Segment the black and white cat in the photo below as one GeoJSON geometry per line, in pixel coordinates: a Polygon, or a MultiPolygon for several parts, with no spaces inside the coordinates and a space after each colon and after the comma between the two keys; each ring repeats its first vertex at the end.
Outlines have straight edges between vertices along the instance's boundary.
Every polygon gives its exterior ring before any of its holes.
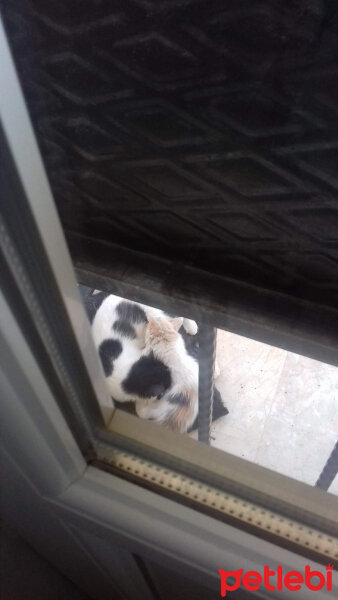
{"type": "MultiPolygon", "coordinates": [[[[145,348],[145,334],[148,322],[152,318],[170,319],[164,312],[158,309],[126,300],[114,295],[108,295],[102,302],[93,319],[92,326],[93,339],[98,351],[103,367],[111,397],[120,402],[136,401],[140,398],[156,398],[164,393],[171,385],[171,365],[167,364],[155,357],[149,348],[145,348]]],[[[197,331],[197,326],[195,322],[189,319],[181,319],[180,323],[190,335],[195,335],[197,331]]]]}
{"type": "MultiPolygon", "coordinates": [[[[142,418],[150,419],[182,432],[186,431],[197,426],[198,398],[198,343],[197,324],[192,320],[180,318],[172,319],[161,310],[100,292],[93,295],[88,293],[88,289],[80,286],[88,316],[92,324],[93,336],[102,364],[109,390],[114,400],[121,402],[131,401],[135,403],[136,412],[142,418]],[[162,344],[158,343],[162,335],[156,336],[160,324],[163,330],[162,344]]],[[[228,413],[222,402],[219,392],[214,388],[213,420],[228,413]]]]}

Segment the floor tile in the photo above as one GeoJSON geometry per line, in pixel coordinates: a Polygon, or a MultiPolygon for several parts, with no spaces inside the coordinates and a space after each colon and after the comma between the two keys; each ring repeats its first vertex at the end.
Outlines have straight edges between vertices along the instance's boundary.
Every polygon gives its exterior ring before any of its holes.
{"type": "MultiPolygon", "coordinates": [[[[309,484],[315,484],[338,437],[338,368],[227,332],[219,330],[217,338],[217,358],[221,373],[215,382],[230,413],[212,425],[211,433],[213,446],[309,484]]],[[[338,493],[338,484],[335,480],[331,492],[338,493]]]]}
{"type": "Polygon", "coordinates": [[[333,494],[338,495],[338,473],[330,486],[328,490],[329,493],[333,494]]]}

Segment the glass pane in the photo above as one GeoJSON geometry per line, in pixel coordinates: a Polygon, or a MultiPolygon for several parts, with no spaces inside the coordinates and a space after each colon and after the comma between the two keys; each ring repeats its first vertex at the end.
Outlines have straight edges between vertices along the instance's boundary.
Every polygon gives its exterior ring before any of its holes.
{"type": "MultiPolygon", "coordinates": [[[[62,0],[42,8],[33,0],[29,6],[16,0],[4,3],[4,19],[46,172],[78,281],[91,320],[93,338],[102,367],[101,373],[96,355],[90,372],[91,338],[79,301],[62,235],[53,237],[59,226],[46,182],[35,186],[39,168],[22,177],[32,155],[41,171],[38,153],[25,146],[20,165],[23,192],[29,196],[30,218],[37,224],[30,250],[36,259],[39,244],[51,282],[35,273],[27,252],[25,262],[41,300],[31,297],[47,318],[54,318],[51,338],[59,336],[53,363],[62,375],[63,328],[71,343],[83,316],[84,345],[69,344],[70,359],[75,345],[74,382],[66,369],[68,387],[78,407],[85,387],[95,417],[106,393],[140,418],[134,422],[152,421],[148,444],[167,428],[184,435],[171,438],[167,453],[178,453],[189,435],[207,443],[213,407],[210,445],[251,462],[306,483],[336,490],[337,454],[337,367],[338,324],[337,311],[337,229],[335,167],[335,92],[327,88],[326,71],[321,71],[323,54],[332,57],[334,14],[317,11],[303,37],[294,30],[294,8],[287,19],[280,19],[280,8],[264,8],[248,20],[215,3],[165,3],[152,13],[143,1],[124,8],[120,31],[105,2],[88,8],[84,22],[81,11],[62,0]],[[302,59],[318,51],[312,75],[302,59]],[[275,47],[275,39],[288,41],[290,54],[275,47]],[[292,58],[295,47],[301,48],[296,74],[292,58]],[[64,302],[69,320],[57,322],[64,302]],[[276,38],[269,25],[284,23],[276,38]],[[119,298],[106,297],[107,289],[118,291],[119,298]],[[53,284],[56,291],[53,306],[49,297],[53,284]],[[256,49],[257,23],[262,34],[256,49]],[[63,261],[69,270],[62,280],[63,261]],[[311,94],[320,87],[322,96],[311,94]]],[[[191,442],[196,452],[226,463],[226,456],[191,442]]],[[[22,236],[18,227],[16,241],[23,255],[28,227],[19,213],[22,236]]],[[[273,491],[277,502],[284,482],[280,482],[273,491]]],[[[130,429],[128,441],[132,447],[137,431],[130,429]]],[[[8,223],[13,224],[14,209],[8,208],[8,223]]],[[[16,130],[10,143],[20,147],[16,130]]],[[[87,420],[84,429],[96,437],[87,420]]]]}
{"type": "MultiPolygon", "coordinates": [[[[320,477],[337,441],[338,421],[338,368],[289,351],[218,329],[216,336],[216,344],[213,403],[210,436],[211,446],[311,485],[315,485],[320,477]]],[[[110,393],[117,407],[157,424],[198,439],[198,376],[199,338],[198,325],[193,321],[168,314],[158,309],[80,285],[80,290],[92,328],[95,344],[99,354],[110,393]]],[[[328,490],[332,493],[338,493],[334,481],[328,490]]]]}

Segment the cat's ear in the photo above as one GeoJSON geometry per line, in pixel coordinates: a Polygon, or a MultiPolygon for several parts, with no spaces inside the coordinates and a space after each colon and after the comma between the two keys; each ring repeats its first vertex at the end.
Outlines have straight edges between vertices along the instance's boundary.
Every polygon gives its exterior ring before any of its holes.
{"type": "Polygon", "coordinates": [[[175,331],[179,331],[183,323],[183,317],[177,317],[171,320],[171,324],[175,330],[175,331]]]}

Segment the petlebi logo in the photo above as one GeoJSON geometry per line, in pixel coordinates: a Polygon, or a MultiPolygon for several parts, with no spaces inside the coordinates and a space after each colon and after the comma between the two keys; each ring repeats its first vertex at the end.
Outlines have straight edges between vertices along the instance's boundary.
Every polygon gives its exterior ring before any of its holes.
{"type": "Polygon", "coordinates": [[[248,591],[257,591],[263,587],[270,591],[281,591],[285,589],[292,591],[300,590],[304,586],[313,591],[319,591],[324,588],[332,592],[332,575],[333,565],[329,564],[326,567],[326,574],[320,571],[312,570],[309,565],[305,566],[305,574],[295,570],[284,572],[283,566],[278,566],[276,570],[272,570],[268,565],[264,566],[263,574],[256,571],[249,571],[245,573],[243,568],[236,571],[227,571],[219,569],[221,580],[221,596],[225,597],[228,593],[236,590],[242,586],[248,591]]]}

